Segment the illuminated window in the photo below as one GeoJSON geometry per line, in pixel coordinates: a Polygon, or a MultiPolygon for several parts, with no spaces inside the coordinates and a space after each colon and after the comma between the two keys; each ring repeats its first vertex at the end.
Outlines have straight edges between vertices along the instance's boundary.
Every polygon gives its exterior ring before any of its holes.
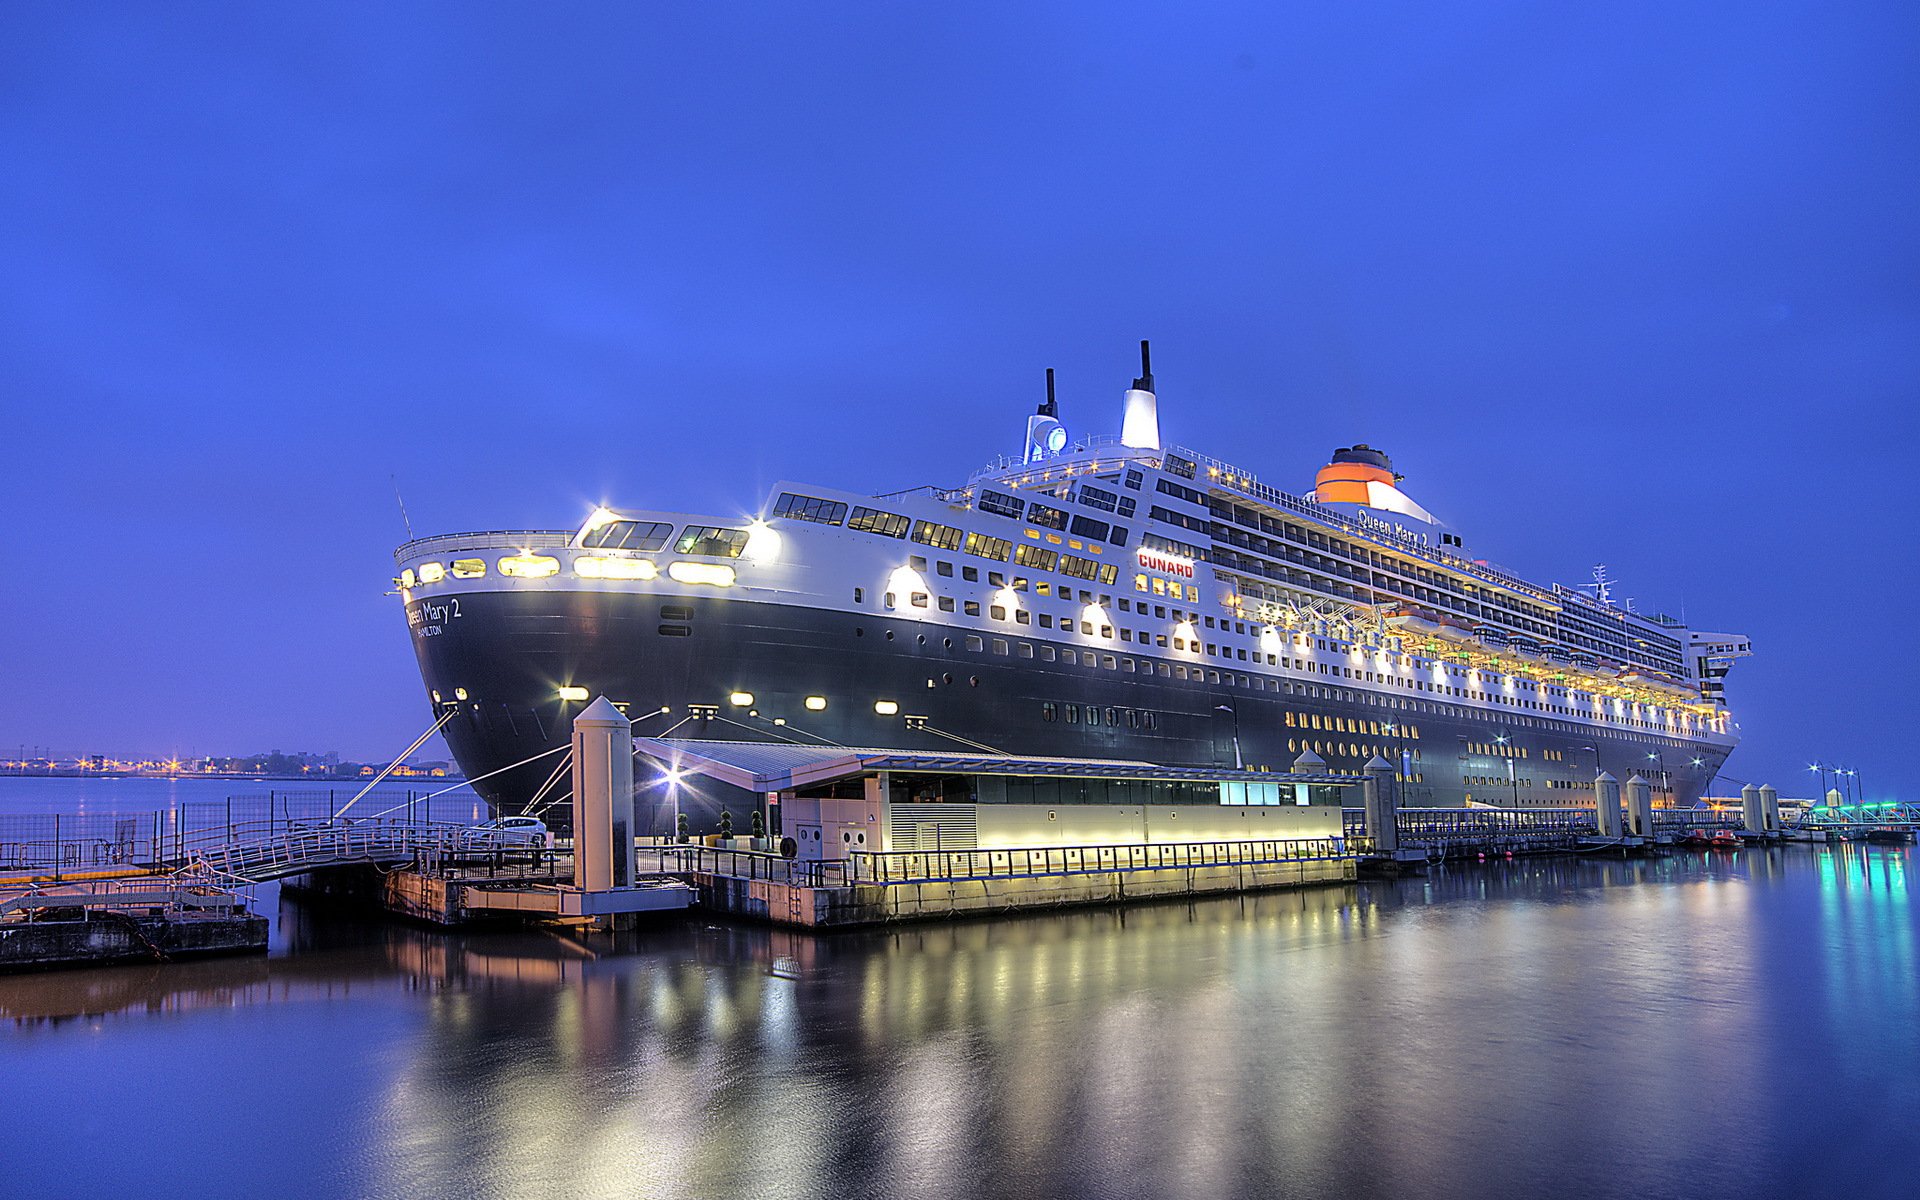
{"type": "Polygon", "coordinates": [[[581,547],[597,549],[619,549],[639,551],[656,551],[665,546],[674,529],[673,525],[659,522],[615,521],[589,531],[581,537],[581,547]]]}
{"type": "Polygon", "coordinates": [[[675,549],[678,553],[712,557],[738,558],[745,549],[749,538],[749,531],[742,529],[711,527],[690,527],[685,529],[675,544],[675,549]]]}
{"type": "Polygon", "coordinates": [[[443,564],[436,562],[421,563],[418,576],[422,584],[437,583],[446,577],[446,569],[443,564]]]}
{"type": "Polygon", "coordinates": [[[479,558],[454,559],[449,571],[454,578],[465,579],[484,577],[487,573],[487,566],[484,560],[479,558]]]}
{"type": "Polygon", "coordinates": [[[1057,552],[1035,545],[1023,543],[1015,548],[1013,561],[1018,565],[1036,570],[1053,570],[1059,557],[1057,552]]]}
{"type": "Polygon", "coordinates": [[[958,528],[922,520],[915,523],[912,532],[912,540],[940,549],[952,551],[960,548],[963,538],[963,531],[958,528]]]}
{"type": "Polygon", "coordinates": [[[993,537],[975,532],[967,534],[965,546],[967,552],[978,556],[1005,562],[1012,552],[1012,543],[1005,539],[993,537]]]}
{"type": "Polygon", "coordinates": [[[773,516],[839,526],[845,517],[849,507],[844,503],[784,492],[779,498],[773,516]]]}
{"type": "Polygon", "coordinates": [[[651,580],[658,576],[657,566],[651,560],[592,556],[575,557],[573,564],[575,572],[580,578],[626,580],[651,580]]]}

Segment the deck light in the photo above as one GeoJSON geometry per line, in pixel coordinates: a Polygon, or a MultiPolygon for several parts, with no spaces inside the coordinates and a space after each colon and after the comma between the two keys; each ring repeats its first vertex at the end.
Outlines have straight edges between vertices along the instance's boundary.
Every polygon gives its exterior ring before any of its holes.
{"type": "Polygon", "coordinates": [[[758,562],[771,562],[778,558],[782,547],[781,535],[764,521],[754,519],[747,527],[748,537],[743,550],[744,555],[751,560],[758,562]]]}
{"type": "Polygon", "coordinates": [[[827,699],[823,696],[807,696],[804,701],[804,705],[807,710],[816,712],[825,710],[827,706],[827,699]]]}
{"type": "Polygon", "coordinates": [[[890,700],[875,701],[874,710],[878,715],[889,716],[897,714],[899,710],[897,702],[890,700]]]}
{"type": "Polygon", "coordinates": [[[567,685],[558,688],[558,696],[562,701],[577,702],[583,702],[589,699],[589,692],[587,688],[577,686],[567,685]]]}
{"type": "Polygon", "coordinates": [[[456,700],[464,701],[468,699],[469,695],[466,689],[462,687],[455,687],[455,696],[456,700]]]}
{"type": "Polygon", "coordinates": [[[730,703],[736,707],[748,707],[754,703],[754,697],[752,693],[741,691],[735,691],[730,694],[730,703]]]}

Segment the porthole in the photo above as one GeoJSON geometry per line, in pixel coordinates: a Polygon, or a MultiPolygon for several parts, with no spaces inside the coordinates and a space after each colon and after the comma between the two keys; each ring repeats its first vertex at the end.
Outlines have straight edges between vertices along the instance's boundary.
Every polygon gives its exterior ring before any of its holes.
{"type": "Polygon", "coordinates": [[[978,676],[969,676],[969,685],[978,688],[980,681],[978,676]]]}
{"type": "Polygon", "coordinates": [[[917,644],[923,646],[927,643],[927,637],[923,634],[919,634],[917,637],[917,644]]]}
{"type": "Polygon", "coordinates": [[[943,638],[943,647],[949,651],[953,648],[953,640],[949,637],[947,638],[943,638]]]}
{"type": "Polygon", "coordinates": [[[885,639],[892,642],[895,638],[895,634],[893,630],[887,630],[885,634],[885,639]]]}
{"type": "Polygon", "coordinates": [[[943,673],[941,678],[943,683],[947,685],[952,685],[954,676],[950,673],[943,673]]]}

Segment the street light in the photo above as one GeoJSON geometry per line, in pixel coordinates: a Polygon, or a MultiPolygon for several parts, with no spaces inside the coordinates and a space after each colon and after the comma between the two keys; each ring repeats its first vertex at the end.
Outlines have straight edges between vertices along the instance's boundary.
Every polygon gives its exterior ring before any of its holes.
{"type": "Polygon", "coordinates": [[[1227,713],[1232,717],[1233,725],[1233,731],[1234,769],[1239,770],[1244,769],[1242,758],[1238,726],[1237,712],[1233,707],[1225,705],[1217,705],[1213,711],[1227,713]]]}

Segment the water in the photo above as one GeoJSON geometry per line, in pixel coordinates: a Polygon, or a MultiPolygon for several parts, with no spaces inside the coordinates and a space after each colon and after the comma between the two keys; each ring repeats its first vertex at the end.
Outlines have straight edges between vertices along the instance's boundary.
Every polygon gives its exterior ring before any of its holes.
{"type": "Polygon", "coordinates": [[[453,936],[309,913],[280,900],[272,957],[0,978],[0,1194],[21,1196],[718,1197],[1617,1196],[1628,1197],[1913,1196],[1920,1110],[1920,976],[1909,849],[1852,846],[1759,850],[1628,863],[1553,859],[1392,883],[818,937],[689,919],[614,939],[517,932],[453,936]]]}

